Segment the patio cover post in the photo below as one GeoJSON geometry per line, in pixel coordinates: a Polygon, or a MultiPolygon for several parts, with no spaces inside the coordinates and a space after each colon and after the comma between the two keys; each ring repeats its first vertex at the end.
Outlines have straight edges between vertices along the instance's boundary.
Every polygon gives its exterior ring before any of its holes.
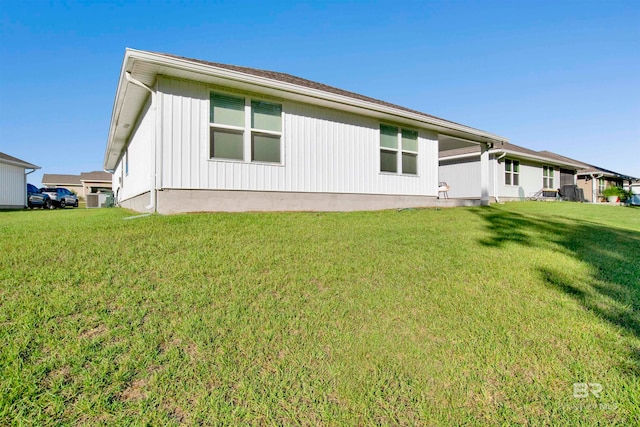
{"type": "Polygon", "coordinates": [[[480,163],[480,170],[481,178],[480,176],[481,194],[481,206],[489,206],[489,147],[487,143],[480,144],[481,148],[480,163]]]}

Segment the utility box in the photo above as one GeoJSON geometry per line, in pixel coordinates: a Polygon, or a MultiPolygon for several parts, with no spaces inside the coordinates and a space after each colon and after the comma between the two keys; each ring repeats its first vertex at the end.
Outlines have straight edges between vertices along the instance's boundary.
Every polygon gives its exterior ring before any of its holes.
{"type": "Polygon", "coordinates": [[[112,192],[101,192],[99,193],[91,193],[86,196],[86,208],[95,208],[114,207],[114,198],[112,192]]]}

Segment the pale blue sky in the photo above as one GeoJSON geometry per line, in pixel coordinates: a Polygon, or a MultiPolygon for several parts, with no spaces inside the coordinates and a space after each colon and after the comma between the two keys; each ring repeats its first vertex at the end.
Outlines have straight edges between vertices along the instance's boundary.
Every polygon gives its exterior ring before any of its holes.
{"type": "Polygon", "coordinates": [[[508,137],[513,143],[537,150],[545,149],[640,178],[640,1],[412,1],[289,2],[276,0],[257,2],[227,1],[65,2],[0,0],[0,151],[42,166],[29,180],[38,186],[43,173],[73,173],[101,170],[118,75],[126,47],[170,53],[200,59],[285,72],[380,99],[508,137]]]}

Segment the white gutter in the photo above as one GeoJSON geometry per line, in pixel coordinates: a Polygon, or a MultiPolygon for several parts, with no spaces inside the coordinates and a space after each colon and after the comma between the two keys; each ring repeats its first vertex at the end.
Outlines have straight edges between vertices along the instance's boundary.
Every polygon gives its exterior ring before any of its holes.
{"type": "MultiPolygon", "coordinates": [[[[28,175],[34,172],[38,169],[41,169],[38,167],[34,167],[36,168],[29,168],[32,169],[30,172],[26,172],[25,171],[24,177],[24,186],[25,190],[26,190],[27,186],[27,175],[28,175]]],[[[28,204],[28,197],[27,193],[29,192],[25,191],[24,197],[24,206],[27,206],[28,204]]],[[[25,168],[25,170],[26,171],[27,168],[25,168]]]]}
{"type": "MultiPolygon", "coordinates": [[[[151,140],[152,144],[151,157],[152,163],[150,179],[150,201],[149,205],[145,206],[145,209],[155,211],[156,209],[156,176],[157,172],[156,169],[157,165],[156,158],[156,145],[157,147],[156,138],[156,127],[154,123],[153,129],[154,129],[151,140]]],[[[127,81],[148,91],[151,93],[151,100],[150,111],[153,111],[154,122],[157,122],[156,101],[156,91],[152,88],[132,77],[130,72],[126,70],[125,75],[127,81]]]]}

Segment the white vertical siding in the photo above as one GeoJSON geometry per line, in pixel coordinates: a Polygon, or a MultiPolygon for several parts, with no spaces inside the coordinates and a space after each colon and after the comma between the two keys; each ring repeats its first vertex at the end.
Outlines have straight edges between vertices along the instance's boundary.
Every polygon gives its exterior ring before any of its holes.
{"type": "MultiPolygon", "coordinates": [[[[481,179],[480,162],[479,157],[446,161],[444,160],[440,162],[439,171],[439,181],[445,182],[449,185],[450,189],[448,196],[452,198],[479,198],[481,195],[480,177],[481,179]]],[[[490,184],[490,192],[494,191],[490,184]]]]}
{"type": "Polygon", "coordinates": [[[274,165],[209,159],[209,95],[211,88],[199,83],[161,77],[158,81],[159,105],[161,109],[161,138],[162,142],[161,183],[162,188],[280,191],[412,195],[437,195],[437,135],[425,130],[419,130],[418,176],[405,176],[379,173],[379,121],[368,117],[294,102],[282,101],[284,118],[282,164],[274,165]]]}
{"type": "Polygon", "coordinates": [[[11,207],[23,207],[26,203],[26,194],[25,169],[17,166],[3,163],[0,163],[0,206],[11,207]]]}
{"type": "Polygon", "coordinates": [[[132,132],[125,155],[128,156],[128,173],[125,173],[125,156],[121,158],[113,175],[113,180],[114,190],[118,191],[118,200],[124,200],[149,191],[151,186],[152,144],[154,120],[153,113],[150,109],[151,98],[149,98],[132,132]],[[122,183],[119,187],[121,177],[122,183]]]}

